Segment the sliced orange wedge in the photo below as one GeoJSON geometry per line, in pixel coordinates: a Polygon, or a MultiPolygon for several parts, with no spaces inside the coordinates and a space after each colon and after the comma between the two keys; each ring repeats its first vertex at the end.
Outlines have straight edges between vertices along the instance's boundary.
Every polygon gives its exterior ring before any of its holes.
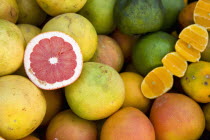
{"type": "Polygon", "coordinates": [[[177,53],[181,55],[185,60],[191,62],[195,62],[199,61],[199,60],[201,56],[200,52],[192,47],[191,45],[187,43],[180,39],[178,39],[175,45],[175,49],[177,53]]]}
{"type": "Polygon", "coordinates": [[[162,62],[165,67],[174,75],[178,77],[183,77],[186,71],[188,65],[186,60],[180,55],[176,52],[172,52],[170,53],[169,53],[163,57],[162,62]]]}
{"type": "Polygon", "coordinates": [[[208,43],[208,32],[205,28],[200,25],[196,24],[191,24],[193,25],[190,25],[186,27],[180,32],[179,37],[182,40],[190,45],[195,49],[201,52],[203,52],[205,49],[208,43]]]}
{"type": "Polygon", "coordinates": [[[195,9],[194,10],[194,15],[193,13],[194,21],[195,23],[200,25],[204,27],[208,30],[210,30],[210,0],[199,0],[196,5],[195,9]]]}
{"type": "Polygon", "coordinates": [[[162,67],[158,67],[149,72],[143,80],[141,86],[141,90],[143,94],[146,98],[152,99],[157,97],[165,93],[172,88],[173,84],[173,76],[171,72],[167,70],[164,66],[160,66],[162,67]]]}

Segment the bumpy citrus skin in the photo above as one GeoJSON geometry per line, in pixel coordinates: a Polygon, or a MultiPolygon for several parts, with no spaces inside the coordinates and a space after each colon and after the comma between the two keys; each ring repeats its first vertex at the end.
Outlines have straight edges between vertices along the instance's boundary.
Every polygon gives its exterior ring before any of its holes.
{"type": "Polygon", "coordinates": [[[90,60],[94,54],[96,50],[97,46],[97,42],[98,40],[96,31],[92,24],[85,18],[82,16],[78,14],[72,13],[65,13],[67,14],[62,14],[53,18],[47,22],[44,26],[42,30],[42,32],[55,31],[60,31],[65,33],[69,35],[76,40],[76,41],[79,45],[83,55],[83,60],[86,61],[90,60]]]}
{"type": "Polygon", "coordinates": [[[150,119],[155,129],[156,135],[156,139],[159,140],[198,140],[199,138],[202,134],[204,130],[205,126],[205,120],[203,112],[198,103],[197,103],[186,95],[175,93],[166,93],[156,99],[152,106],[150,114],[150,119]]]}
{"type": "Polygon", "coordinates": [[[187,94],[196,101],[202,103],[206,103],[210,102],[210,68],[210,62],[200,61],[199,62],[193,63],[192,63],[189,65],[187,70],[184,76],[184,77],[181,78],[181,85],[182,87],[186,93],[187,94]]]}
{"type": "Polygon", "coordinates": [[[1,19],[0,20],[0,33],[1,31],[0,38],[0,76],[1,76],[13,73],[15,71],[21,66],[23,59],[24,49],[25,41],[24,43],[24,38],[20,30],[16,25],[11,22],[1,19]]]}
{"type": "Polygon", "coordinates": [[[80,10],[85,4],[87,0],[58,0],[60,1],[54,0],[36,0],[40,7],[47,13],[52,16],[56,16],[60,14],[67,13],[74,13],[80,10]]]}
{"type": "Polygon", "coordinates": [[[0,9],[0,19],[4,19],[14,23],[16,23],[18,19],[19,15],[19,10],[18,6],[16,2],[16,0],[1,0],[0,9]]]}
{"type": "Polygon", "coordinates": [[[1,106],[0,107],[0,125],[0,135],[4,137],[6,139],[20,139],[24,137],[25,137],[31,133],[39,126],[41,122],[44,117],[46,110],[46,102],[43,94],[40,89],[37,88],[31,81],[26,78],[22,76],[14,75],[6,75],[8,76],[4,76],[0,77],[0,92],[1,90],[0,96],[1,94],[0,102],[1,106]]]}
{"type": "Polygon", "coordinates": [[[125,97],[125,91],[123,81],[120,76],[118,72],[111,67],[107,65],[99,63],[93,62],[87,62],[85,63],[84,63],[82,72],[79,78],[73,83],[65,88],[65,93],[67,101],[70,107],[73,111],[75,113],[80,117],[89,120],[97,120],[105,118],[109,116],[119,109],[122,105],[125,97]]]}

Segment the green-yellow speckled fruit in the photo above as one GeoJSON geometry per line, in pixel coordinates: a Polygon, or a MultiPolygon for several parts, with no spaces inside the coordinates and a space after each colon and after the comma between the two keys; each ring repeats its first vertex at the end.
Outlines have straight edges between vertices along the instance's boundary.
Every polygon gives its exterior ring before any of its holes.
{"type": "Polygon", "coordinates": [[[0,76],[1,76],[13,73],[14,72],[21,66],[23,59],[24,51],[24,47],[25,43],[24,38],[19,28],[13,23],[6,20],[0,19],[0,76]]]}
{"type": "Polygon", "coordinates": [[[14,75],[8,75],[0,77],[0,110],[0,125],[0,136],[1,136],[8,140],[19,139],[23,138],[32,133],[40,124],[44,117],[46,110],[46,101],[43,94],[40,89],[37,88],[31,81],[26,78],[22,76],[14,75]]]}
{"type": "Polygon", "coordinates": [[[119,109],[122,105],[124,101],[125,95],[125,91],[123,81],[118,72],[111,67],[107,65],[95,62],[87,62],[85,63],[84,63],[82,72],[79,78],[72,84],[66,87],[65,88],[65,93],[67,101],[72,111],[80,117],[89,120],[97,120],[105,118],[109,116],[119,109]]]}
{"type": "Polygon", "coordinates": [[[0,19],[4,19],[14,23],[16,23],[18,19],[19,15],[19,10],[18,6],[16,2],[16,0],[1,0],[0,7],[0,19]]]}
{"type": "Polygon", "coordinates": [[[87,61],[91,59],[95,52],[97,47],[97,42],[98,40],[96,31],[94,27],[89,20],[88,20],[84,17],[78,14],[74,13],[65,13],[67,14],[62,14],[55,17],[50,20],[46,23],[42,29],[42,32],[55,31],[60,31],[65,33],[69,35],[74,39],[75,39],[78,44],[80,47],[83,57],[83,61],[87,61]]]}
{"type": "Polygon", "coordinates": [[[47,13],[52,16],[56,16],[64,13],[74,13],[80,10],[85,4],[87,0],[36,0],[40,7],[47,13]]]}

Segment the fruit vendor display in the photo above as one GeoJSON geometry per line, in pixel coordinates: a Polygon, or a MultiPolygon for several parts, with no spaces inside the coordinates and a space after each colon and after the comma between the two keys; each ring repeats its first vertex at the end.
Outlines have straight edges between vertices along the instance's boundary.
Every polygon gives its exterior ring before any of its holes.
{"type": "Polygon", "coordinates": [[[0,140],[210,140],[210,35],[210,0],[85,0],[2,0],[0,4],[0,140]]]}

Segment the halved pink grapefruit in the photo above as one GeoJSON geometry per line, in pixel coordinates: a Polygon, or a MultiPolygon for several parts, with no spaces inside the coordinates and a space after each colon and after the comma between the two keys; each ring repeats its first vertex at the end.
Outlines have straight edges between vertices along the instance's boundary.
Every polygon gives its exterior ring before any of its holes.
{"type": "Polygon", "coordinates": [[[26,47],[24,59],[24,65],[26,73],[31,81],[37,86],[42,89],[49,90],[57,89],[69,85],[75,81],[80,75],[82,69],[83,63],[82,54],[79,46],[75,40],[71,37],[65,33],[56,31],[51,31],[53,32],[48,32],[42,33],[33,38],[27,45],[26,47]]]}

